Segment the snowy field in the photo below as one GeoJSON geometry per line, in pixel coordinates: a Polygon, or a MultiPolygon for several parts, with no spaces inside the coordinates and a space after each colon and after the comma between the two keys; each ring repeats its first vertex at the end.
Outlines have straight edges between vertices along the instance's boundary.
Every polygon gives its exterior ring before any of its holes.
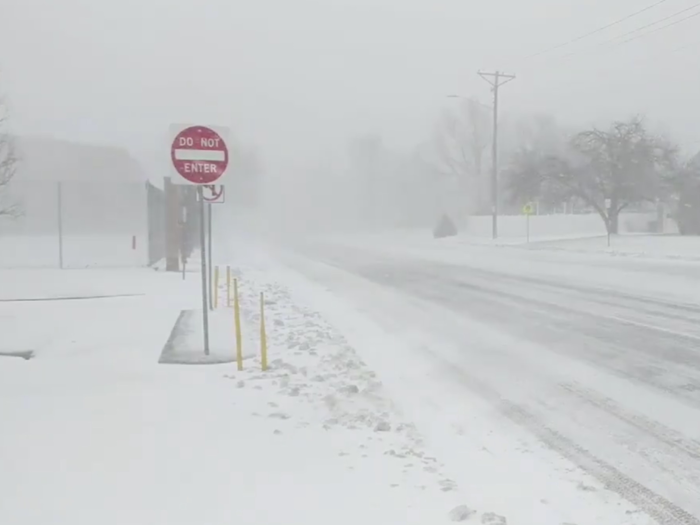
{"type": "MultiPolygon", "coordinates": [[[[177,525],[247,523],[276,525],[286,523],[439,523],[468,517],[496,525],[506,522],[490,510],[466,507],[466,497],[408,419],[397,410],[377,378],[342,335],[316,311],[297,304],[285,287],[264,272],[236,267],[240,281],[245,353],[244,372],[238,372],[234,364],[198,366],[158,365],[159,356],[181,310],[196,310],[201,303],[198,275],[181,276],[148,270],[0,270],[0,354],[30,349],[32,360],[0,356],[0,523],[34,525],[47,523],[145,525],[164,523],[177,525]],[[270,370],[260,371],[258,293],[266,293],[270,370]]],[[[223,308],[214,314],[232,319],[232,310],[223,308]]],[[[231,355],[235,349],[233,333],[229,331],[231,355]]],[[[224,342],[226,335],[219,333],[214,338],[224,342]]]]}
{"type": "MultiPolygon", "coordinates": [[[[147,240],[144,235],[136,235],[136,243],[134,247],[132,235],[72,235],[66,234],[63,238],[63,268],[124,267],[144,267],[148,264],[147,240]]],[[[59,235],[8,235],[0,233],[0,268],[59,268],[60,263],[59,235]]]]}

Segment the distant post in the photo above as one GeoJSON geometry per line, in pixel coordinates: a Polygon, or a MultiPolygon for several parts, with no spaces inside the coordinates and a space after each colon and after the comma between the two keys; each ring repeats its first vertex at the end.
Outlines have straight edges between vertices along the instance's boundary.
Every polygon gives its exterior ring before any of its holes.
{"type": "Polygon", "coordinates": [[[57,184],[57,215],[58,237],[58,246],[59,266],[60,270],[64,268],[63,243],[63,229],[62,206],[62,183],[60,180],[57,184]]]}
{"type": "Polygon", "coordinates": [[[526,241],[529,245],[530,239],[530,217],[534,211],[534,206],[531,202],[523,205],[523,213],[526,217],[526,241]]]}

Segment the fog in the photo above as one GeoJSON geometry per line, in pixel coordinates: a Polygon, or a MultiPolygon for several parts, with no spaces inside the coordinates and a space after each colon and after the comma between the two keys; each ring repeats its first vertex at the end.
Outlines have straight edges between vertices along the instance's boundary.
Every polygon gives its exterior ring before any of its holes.
{"type": "MultiPolygon", "coordinates": [[[[694,0],[669,0],[587,38],[575,39],[656,2],[649,0],[501,0],[259,0],[255,1],[123,0],[114,3],[87,0],[0,0],[0,90],[9,104],[12,133],[38,135],[124,147],[140,162],[147,177],[156,181],[169,174],[167,131],[173,121],[225,125],[250,154],[236,166],[235,177],[257,177],[256,192],[237,196],[237,205],[257,210],[266,227],[335,228],[430,225],[441,211],[478,212],[484,205],[472,190],[435,173],[441,170],[435,151],[436,131],[450,114],[465,113],[465,102],[447,95],[457,95],[491,104],[489,85],[476,74],[479,69],[500,70],[518,77],[501,89],[503,164],[510,146],[517,147],[518,123],[545,114],[563,128],[578,128],[642,114],[689,153],[700,146],[695,111],[700,71],[693,67],[700,44],[697,32],[700,17],[679,21],[698,12],[694,0]],[[375,158],[369,165],[362,144],[374,144],[375,158]],[[248,169],[251,151],[262,169],[248,169]],[[372,183],[372,197],[364,190],[372,183]]],[[[487,147],[482,169],[486,173],[491,162],[487,147]]]]}

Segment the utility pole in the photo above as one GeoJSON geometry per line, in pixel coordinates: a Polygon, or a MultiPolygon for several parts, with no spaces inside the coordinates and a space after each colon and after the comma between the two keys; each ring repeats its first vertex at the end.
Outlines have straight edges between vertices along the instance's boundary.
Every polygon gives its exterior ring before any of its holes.
{"type": "Polygon", "coordinates": [[[492,86],[492,90],[494,94],[493,111],[493,127],[492,150],[492,168],[491,185],[492,207],[492,238],[496,240],[498,233],[497,223],[498,211],[498,118],[499,88],[503,85],[515,79],[515,75],[506,74],[499,71],[491,72],[478,71],[478,75],[488,82],[492,86]]]}

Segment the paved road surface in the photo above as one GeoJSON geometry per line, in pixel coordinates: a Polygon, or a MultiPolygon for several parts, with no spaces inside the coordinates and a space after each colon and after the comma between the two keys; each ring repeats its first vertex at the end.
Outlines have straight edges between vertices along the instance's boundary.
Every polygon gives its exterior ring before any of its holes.
{"type": "MultiPolygon", "coordinates": [[[[465,389],[489,401],[505,416],[538,438],[540,442],[575,464],[661,525],[700,524],[700,304],[675,300],[655,294],[636,292],[624,283],[623,274],[639,279],[665,279],[669,273],[688,279],[697,276],[696,286],[700,291],[700,271],[694,267],[597,258],[586,259],[524,254],[520,249],[475,248],[473,263],[466,257],[450,264],[404,253],[336,245],[306,247],[306,254],[406,296],[425,301],[493,328],[521,343],[494,351],[482,352],[465,343],[462,350],[470,355],[470,366],[459,371],[465,389]],[[518,271],[507,271],[509,258],[519,258],[518,271]],[[556,275],[547,276],[546,265],[557,266],[556,275]],[[620,275],[620,287],[610,282],[615,271],[620,275]],[[588,279],[573,278],[588,272],[588,279]],[[601,276],[601,285],[596,285],[595,275],[601,276]]],[[[463,341],[470,341],[470,333],[463,333],[463,341]]],[[[406,321],[412,324],[423,322],[417,318],[406,321]]],[[[457,327],[452,337],[460,338],[457,327]]]]}

